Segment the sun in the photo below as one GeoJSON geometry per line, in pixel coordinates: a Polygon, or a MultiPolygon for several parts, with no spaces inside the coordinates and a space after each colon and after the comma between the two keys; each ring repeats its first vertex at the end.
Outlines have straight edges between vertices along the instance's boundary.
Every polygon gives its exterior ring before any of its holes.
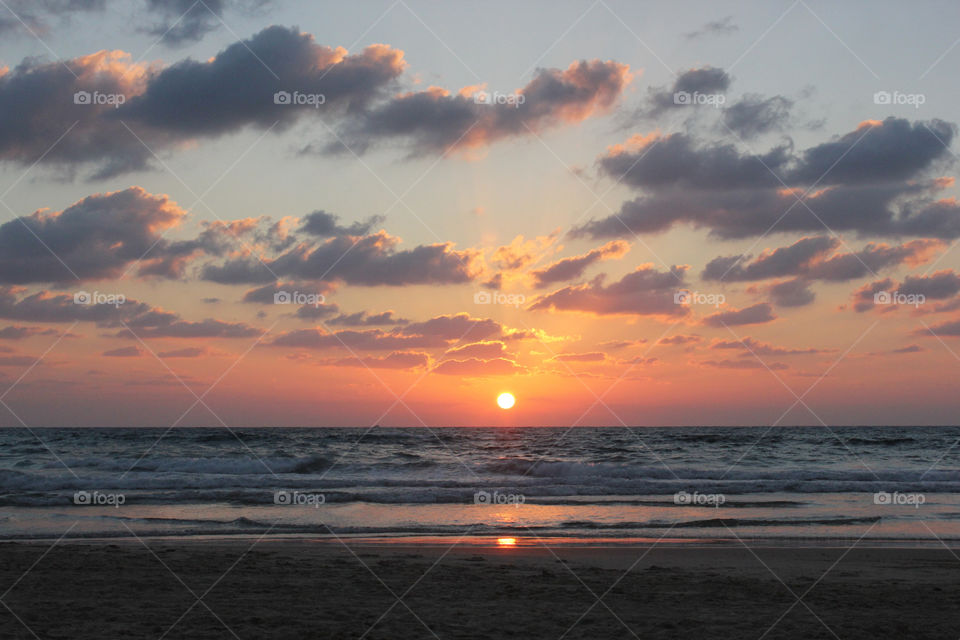
{"type": "Polygon", "coordinates": [[[502,409],[509,409],[513,407],[515,403],[515,398],[510,392],[505,392],[500,394],[497,398],[497,402],[498,406],[502,409]]]}

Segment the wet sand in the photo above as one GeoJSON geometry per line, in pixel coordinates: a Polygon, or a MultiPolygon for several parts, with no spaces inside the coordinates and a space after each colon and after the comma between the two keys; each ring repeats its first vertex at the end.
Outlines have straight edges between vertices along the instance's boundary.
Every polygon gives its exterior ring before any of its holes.
{"type": "Polygon", "coordinates": [[[302,540],[244,540],[222,541],[147,540],[116,543],[0,543],[0,634],[3,639],[220,638],[258,639],[355,638],[384,639],[429,638],[842,638],[960,638],[960,560],[945,548],[773,548],[656,546],[652,547],[546,547],[539,545],[509,547],[370,545],[302,540]]]}

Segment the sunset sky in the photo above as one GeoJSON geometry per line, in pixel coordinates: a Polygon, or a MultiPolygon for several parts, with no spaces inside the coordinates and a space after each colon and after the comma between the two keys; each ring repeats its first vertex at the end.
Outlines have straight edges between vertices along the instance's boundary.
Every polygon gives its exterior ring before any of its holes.
{"type": "Polygon", "coordinates": [[[435,2],[292,3],[249,0],[0,1],[0,426],[276,426],[954,424],[960,359],[960,207],[955,199],[960,5],[930,3],[925,11],[890,2],[879,13],[826,2],[716,3],[550,2],[450,4],[435,2]],[[496,406],[501,391],[517,397],[509,411],[496,406]]]}

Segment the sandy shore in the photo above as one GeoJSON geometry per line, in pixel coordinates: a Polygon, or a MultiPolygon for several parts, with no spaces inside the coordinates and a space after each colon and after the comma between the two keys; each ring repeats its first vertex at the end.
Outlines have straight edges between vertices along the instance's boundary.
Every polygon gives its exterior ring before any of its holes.
{"type": "Polygon", "coordinates": [[[960,561],[946,549],[886,549],[742,548],[545,548],[541,546],[501,548],[351,545],[352,551],[332,542],[247,540],[222,542],[147,541],[149,549],[136,542],[84,544],[3,543],[0,552],[0,639],[222,638],[268,639],[343,638],[396,639],[414,638],[841,638],[960,638],[960,561]]]}

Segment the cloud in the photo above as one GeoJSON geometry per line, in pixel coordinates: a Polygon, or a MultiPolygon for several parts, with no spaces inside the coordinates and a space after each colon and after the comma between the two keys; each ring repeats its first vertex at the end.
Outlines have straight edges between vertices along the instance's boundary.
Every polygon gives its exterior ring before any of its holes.
{"type": "Polygon", "coordinates": [[[630,347],[640,346],[646,343],[647,339],[638,339],[636,340],[616,340],[603,342],[598,345],[601,348],[607,350],[618,350],[630,347]]]}
{"type": "Polygon", "coordinates": [[[789,246],[765,251],[755,261],[744,264],[748,256],[742,255],[715,258],[708,263],[700,277],[705,280],[751,281],[799,274],[816,258],[836,248],[840,242],[835,238],[824,236],[802,238],[789,246]]]}
{"type": "Polygon", "coordinates": [[[564,353],[558,354],[550,359],[561,362],[601,362],[606,360],[606,354],[599,352],[587,352],[583,353],[564,353]]]}
{"type": "Polygon", "coordinates": [[[657,344],[666,345],[685,345],[699,342],[703,339],[698,335],[676,335],[674,336],[666,337],[659,340],[657,344]]]}
{"type": "Polygon", "coordinates": [[[572,63],[567,69],[539,69],[529,83],[515,92],[510,103],[491,100],[484,102],[476,97],[483,87],[466,87],[456,94],[438,87],[403,93],[382,104],[374,105],[346,123],[337,141],[326,148],[328,152],[342,150],[341,139],[355,152],[363,152],[371,146],[390,140],[399,140],[409,145],[414,154],[444,153],[451,149],[469,149],[488,146],[500,140],[540,133],[563,124],[573,124],[610,111],[632,77],[628,66],[611,61],[585,60],[572,63]]]}
{"type": "Polygon", "coordinates": [[[798,307],[807,305],[813,302],[815,298],[815,294],[810,288],[810,282],[802,279],[793,279],[780,282],[774,283],[767,287],[767,292],[776,305],[782,307],[798,307]]]}
{"type": "Polygon", "coordinates": [[[447,360],[442,362],[433,369],[434,373],[445,375],[452,375],[464,377],[485,377],[523,373],[527,370],[513,361],[505,358],[498,358],[487,360],[475,358],[469,358],[465,360],[447,360]]]}
{"type": "Polygon", "coordinates": [[[207,347],[187,347],[185,348],[159,352],[158,356],[162,358],[195,358],[213,354],[207,347]]]}
{"type": "MultiPolygon", "coordinates": [[[[510,271],[522,270],[538,262],[546,256],[548,251],[556,242],[557,234],[553,233],[547,235],[534,237],[528,240],[522,235],[515,236],[509,245],[502,245],[495,250],[491,259],[492,263],[501,270],[510,271]]],[[[502,274],[496,274],[500,280],[502,284],[502,274]]]]}
{"type": "Polygon", "coordinates": [[[889,292],[895,289],[894,281],[889,278],[867,284],[854,291],[852,295],[854,302],[853,307],[856,312],[864,312],[872,309],[875,305],[875,294],[882,292],[889,292]]]}
{"type": "Polygon", "coordinates": [[[270,344],[274,346],[283,346],[314,349],[343,348],[360,351],[387,350],[404,350],[445,347],[457,340],[481,340],[492,337],[505,337],[505,328],[499,323],[489,319],[473,318],[464,313],[454,315],[441,315],[425,321],[414,322],[386,331],[381,329],[326,331],[316,328],[291,331],[277,336],[270,344]]]}
{"type": "Polygon", "coordinates": [[[738,369],[742,370],[755,369],[783,370],[788,369],[788,365],[776,362],[770,363],[763,363],[754,359],[744,359],[740,360],[735,360],[705,361],[698,363],[704,366],[723,369],[738,369]]]}
{"type": "Polygon", "coordinates": [[[777,318],[773,313],[772,306],[768,303],[759,303],[742,309],[718,312],[704,318],[703,323],[708,326],[716,327],[735,326],[739,325],[760,324],[770,322],[777,318]]]}
{"type": "Polygon", "coordinates": [[[230,259],[222,263],[204,265],[200,273],[203,279],[223,284],[264,283],[275,281],[278,277],[323,282],[343,281],[349,284],[367,286],[402,286],[414,284],[459,284],[472,281],[479,271],[476,261],[480,254],[473,250],[456,251],[451,243],[421,245],[409,250],[396,249],[400,239],[381,231],[375,234],[357,237],[339,236],[322,240],[316,243],[302,242],[279,256],[244,256],[230,259]]]}
{"type": "Polygon", "coordinates": [[[305,216],[299,230],[310,235],[322,237],[328,237],[345,235],[354,236],[360,236],[369,233],[374,226],[386,220],[383,216],[374,216],[363,222],[355,222],[347,228],[338,224],[338,216],[321,210],[317,210],[305,216]]]}
{"type": "Polygon", "coordinates": [[[953,337],[960,336],[960,320],[951,320],[930,326],[929,329],[925,327],[914,331],[914,335],[929,337],[945,337],[943,336],[953,337]]]}
{"type": "Polygon", "coordinates": [[[755,340],[754,338],[748,336],[738,340],[717,340],[710,345],[711,349],[729,350],[728,349],[742,350],[744,356],[750,355],[765,356],[763,355],[781,356],[804,355],[827,353],[833,352],[835,350],[811,348],[790,348],[777,346],[755,340]]]}
{"type": "Polygon", "coordinates": [[[916,276],[907,276],[897,288],[898,293],[906,295],[921,295],[929,299],[942,299],[954,297],[960,290],[960,276],[952,270],[940,270],[929,276],[924,275],[916,276]]]}
{"type": "MultiPolygon", "coordinates": [[[[891,294],[895,292],[899,296],[918,296],[924,300],[950,300],[947,304],[934,308],[933,312],[953,311],[956,307],[955,297],[960,291],[960,275],[949,269],[935,272],[931,275],[908,276],[898,284],[889,278],[872,282],[861,287],[853,292],[854,310],[858,312],[865,312],[875,307],[875,295],[884,292],[891,294]]],[[[897,304],[883,305],[882,311],[887,311],[896,308],[897,304]]]]}
{"type": "Polygon", "coordinates": [[[671,110],[688,108],[697,103],[681,101],[676,98],[677,94],[724,94],[729,87],[732,78],[722,69],[706,66],[701,68],[690,69],[678,75],[671,87],[667,88],[662,87],[649,89],[648,104],[635,114],[639,117],[653,118],[671,110]]]}
{"type": "Polygon", "coordinates": [[[385,332],[379,329],[363,330],[343,330],[331,333],[315,328],[296,330],[278,335],[269,345],[279,347],[290,347],[314,349],[342,348],[357,351],[396,350],[443,347],[447,345],[447,340],[439,336],[403,335],[393,332],[385,332]]]}
{"type": "Polygon", "coordinates": [[[171,245],[160,237],[164,231],[179,224],[186,213],[165,195],[152,195],[139,187],[131,187],[122,191],[91,195],[58,212],[38,211],[29,216],[20,217],[0,225],[0,282],[20,284],[38,282],[75,283],[75,276],[83,280],[116,278],[147,253],[140,269],[164,257],[171,245]]]}
{"type": "Polygon", "coordinates": [[[683,278],[686,267],[675,266],[668,272],[660,272],[651,265],[643,265],[610,285],[604,285],[605,276],[599,276],[588,283],[566,287],[540,297],[528,308],[533,310],[577,311],[597,315],[620,315],[683,316],[689,312],[686,306],[674,303],[674,292],[684,286],[683,278]]]}
{"type": "Polygon", "coordinates": [[[786,166],[790,159],[786,147],[776,147],[762,155],[741,154],[734,145],[727,143],[698,145],[694,138],[684,133],[676,133],[664,136],[655,133],[647,136],[635,135],[625,143],[611,146],[599,160],[601,171],[610,177],[634,188],[661,189],[672,187],[718,190],[782,186],[771,171],[786,166]]]}
{"type": "Polygon", "coordinates": [[[108,357],[138,357],[142,355],[142,351],[136,346],[130,346],[104,351],[102,355],[108,357]]]}
{"type": "Polygon", "coordinates": [[[341,314],[331,319],[328,324],[332,325],[349,326],[367,326],[390,325],[404,325],[409,324],[409,320],[405,318],[396,317],[391,309],[383,312],[372,314],[366,311],[362,311],[349,314],[341,314]]]}
{"type": "Polygon", "coordinates": [[[921,180],[923,174],[950,160],[948,147],[955,134],[955,126],[939,120],[918,123],[891,117],[883,121],[866,121],[853,131],[797,154],[781,145],[762,155],[743,153],[727,143],[699,143],[686,134],[636,136],[623,145],[614,145],[599,161],[602,172],[645,193],[623,204],[617,214],[589,221],[570,232],[575,237],[605,238],[664,231],[681,222],[709,230],[719,238],[738,238],[788,232],[821,232],[825,226],[837,232],[852,231],[860,235],[921,236],[947,239],[960,236],[960,206],[951,199],[934,199],[953,182],[946,179],[921,180]],[[815,183],[819,187],[804,194],[815,183]]]}
{"type": "Polygon", "coordinates": [[[534,279],[536,288],[543,288],[559,282],[564,282],[582,277],[588,267],[603,260],[620,258],[629,251],[629,244],[623,241],[610,241],[602,246],[580,255],[562,259],[543,268],[532,271],[531,275],[534,279]]]}
{"type": "Polygon", "coordinates": [[[812,280],[835,282],[852,280],[905,264],[915,266],[927,261],[936,250],[942,248],[944,243],[935,239],[918,239],[899,245],[890,245],[883,243],[869,243],[860,251],[828,255],[841,244],[839,239],[823,236],[801,238],[789,246],[765,251],[751,262],[749,256],[743,254],[715,258],[708,263],[701,276],[705,280],[722,281],[754,281],[777,277],[793,277],[791,279],[771,284],[763,289],[778,306],[787,307],[803,306],[813,302],[816,296],[810,288],[812,280]]]}
{"type": "Polygon", "coordinates": [[[322,363],[331,366],[347,366],[386,369],[415,369],[428,367],[429,357],[426,353],[402,351],[392,353],[383,357],[366,357],[362,358],[352,357],[322,363]]]}
{"type": "Polygon", "coordinates": [[[422,322],[412,322],[402,328],[400,332],[406,335],[415,335],[434,336],[450,341],[456,340],[461,341],[466,339],[479,340],[503,334],[503,328],[500,323],[490,319],[473,318],[468,313],[460,313],[453,315],[441,315],[422,322]]]}
{"type": "Polygon", "coordinates": [[[447,350],[444,354],[444,358],[457,359],[467,359],[471,358],[482,359],[492,359],[501,357],[505,355],[505,344],[501,341],[482,341],[447,350]]]}
{"type": "Polygon", "coordinates": [[[696,30],[684,34],[685,39],[698,39],[710,35],[728,35],[736,32],[740,29],[732,20],[732,16],[726,16],[721,19],[708,22],[696,30]]]}
{"type": "Polygon", "coordinates": [[[92,165],[95,178],[111,177],[124,172],[147,169],[155,153],[181,146],[198,138],[220,136],[250,126],[281,131],[307,114],[315,118],[320,110],[308,104],[275,104],[274,94],[281,91],[324,95],[323,114],[334,115],[358,110],[375,97],[382,96],[404,69],[403,53],[386,45],[372,45],[357,55],[315,43],[312,35],[273,25],[246,40],[232,44],[205,62],[187,59],[166,67],[132,62],[129,54],[121,51],[104,51],[59,62],[42,62],[28,58],[10,72],[0,73],[0,101],[5,113],[0,128],[0,159],[30,165],[37,161],[73,172],[78,165],[92,165]],[[77,92],[86,92],[89,100],[75,102],[77,92]]]}
{"type": "Polygon", "coordinates": [[[751,139],[763,134],[783,130],[790,122],[790,113],[793,106],[793,101],[782,96],[774,96],[766,98],[758,94],[748,94],[722,110],[722,122],[725,127],[745,139],[751,139]]]}
{"type": "Polygon", "coordinates": [[[324,95],[323,112],[359,109],[382,93],[404,70],[403,52],[385,45],[371,45],[358,54],[350,55],[345,50],[316,44],[312,35],[290,28],[270,26],[246,40],[228,46],[211,59],[202,62],[187,59],[152,74],[144,91],[128,100],[117,112],[117,117],[130,120],[167,133],[190,137],[220,135],[250,125],[267,128],[278,122],[288,125],[306,114],[317,115],[319,109],[310,104],[279,104],[274,101],[274,93],[282,91],[324,95]]]}
{"type": "Polygon", "coordinates": [[[897,354],[901,354],[916,353],[925,351],[926,349],[916,344],[912,344],[900,348],[894,349],[889,353],[897,354]]]}
{"type": "MultiPolygon", "coordinates": [[[[0,340],[12,340],[17,341],[38,335],[51,336],[57,336],[61,333],[52,328],[46,329],[42,329],[37,327],[17,326],[8,326],[0,329],[0,340]]],[[[76,334],[70,333],[64,337],[80,337],[76,334]]]]}

